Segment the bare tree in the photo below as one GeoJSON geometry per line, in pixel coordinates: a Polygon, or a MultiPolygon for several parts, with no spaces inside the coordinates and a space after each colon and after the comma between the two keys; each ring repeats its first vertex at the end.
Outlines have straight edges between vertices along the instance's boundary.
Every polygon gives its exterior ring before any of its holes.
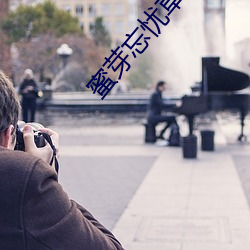
{"type": "MultiPolygon", "coordinates": [[[[17,83],[21,82],[23,71],[27,68],[32,68],[37,78],[41,80],[48,77],[53,79],[59,74],[62,69],[62,61],[56,52],[57,48],[63,43],[67,43],[74,51],[69,59],[69,64],[74,62],[74,66],[71,66],[75,73],[78,71],[82,79],[81,83],[87,83],[91,76],[97,72],[104,62],[104,57],[108,55],[109,51],[106,47],[101,45],[97,46],[92,39],[79,34],[67,35],[59,38],[51,34],[44,34],[38,36],[30,41],[21,41],[15,44],[16,50],[16,55],[13,60],[17,83]]],[[[63,81],[63,73],[59,78],[63,81]]],[[[79,90],[80,88],[76,86],[74,90],[79,90]]],[[[70,75],[70,68],[66,70],[70,75]]],[[[111,72],[111,77],[114,77],[111,72]]]]}

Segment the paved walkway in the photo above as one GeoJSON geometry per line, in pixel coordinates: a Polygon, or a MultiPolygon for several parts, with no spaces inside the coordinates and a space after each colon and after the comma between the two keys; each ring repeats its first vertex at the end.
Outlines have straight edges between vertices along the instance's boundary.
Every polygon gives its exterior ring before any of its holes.
{"type": "MultiPolygon", "coordinates": [[[[250,146],[246,145],[242,151],[242,145],[234,144],[233,149],[228,146],[227,141],[223,132],[230,133],[229,127],[224,126],[224,131],[221,131],[221,126],[216,128],[216,148],[215,152],[204,152],[199,150],[197,159],[192,160],[183,159],[180,150],[168,147],[158,152],[158,156],[153,166],[123,213],[113,230],[114,234],[120,239],[126,249],[131,250],[202,250],[243,250],[250,249],[250,216],[248,204],[236,169],[232,157],[233,152],[249,155],[250,146]]],[[[152,152],[155,150],[155,146],[151,146],[152,152]]],[[[141,151],[133,149],[134,153],[141,151]]]]}
{"type": "MultiPolygon", "coordinates": [[[[106,220],[96,216],[104,225],[108,225],[127,250],[245,250],[250,249],[250,216],[248,203],[237,172],[235,159],[242,159],[250,154],[250,143],[242,144],[235,142],[239,128],[238,123],[222,121],[215,129],[215,152],[202,152],[199,147],[197,159],[183,159],[181,148],[163,147],[152,145],[144,145],[143,140],[144,132],[141,125],[118,125],[77,127],[76,129],[54,126],[62,137],[61,158],[62,167],[59,178],[63,186],[70,196],[89,208],[87,194],[91,196],[99,192],[97,188],[105,189],[93,203],[93,208],[107,200],[105,211],[111,217],[106,220]],[[119,197],[127,191],[129,184],[135,182],[139,185],[133,185],[133,189],[123,202],[123,206],[118,209],[119,197]],[[146,160],[149,164],[144,171],[139,177],[140,168],[136,168],[136,164],[144,165],[146,160]],[[108,176],[106,184],[98,181],[97,173],[100,178],[108,176]],[[89,178],[91,188],[84,194],[88,187],[83,184],[89,178]],[[108,182],[112,184],[109,195],[106,187],[108,182]],[[96,165],[102,166],[95,172],[91,172],[96,165]],[[111,173],[106,173],[114,162],[111,173]],[[138,180],[133,179],[135,175],[139,175],[138,180]],[[78,164],[77,168],[73,168],[73,163],[78,164]],[[115,206],[119,211],[112,211],[115,206]],[[112,201],[109,196],[114,196],[112,201]],[[109,221],[115,218],[115,222],[109,221]],[[87,169],[86,165],[91,165],[87,169]]],[[[95,211],[91,210],[95,216],[100,210],[95,211]]]]}

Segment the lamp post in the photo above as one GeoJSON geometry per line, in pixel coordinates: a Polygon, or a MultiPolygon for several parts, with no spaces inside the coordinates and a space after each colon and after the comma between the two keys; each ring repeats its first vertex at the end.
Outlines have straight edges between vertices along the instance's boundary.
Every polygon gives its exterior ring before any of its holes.
{"type": "Polygon", "coordinates": [[[64,43],[57,49],[57,54],[62,58],[63,64],[63,69],[65,68],[67,63],[67,59],[70,57],[73,52],[72,48],[70,48],[68,44],[64,43]]]}

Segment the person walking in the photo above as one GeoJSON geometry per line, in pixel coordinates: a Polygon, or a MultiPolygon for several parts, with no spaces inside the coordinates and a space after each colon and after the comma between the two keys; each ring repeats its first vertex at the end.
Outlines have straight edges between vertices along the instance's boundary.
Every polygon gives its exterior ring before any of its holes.
{"type": "Polygon", "coordinates": [[[22,103],[21,101],[22,109],[22,117],[24,122],[34,122],[35,120],[36,106],[36,100],[38,96],[38,88],[33,76],[33,71],[30,69],[26,69],[24,73],[24,78],[21,84],[19,89],[19,93],[22,97],[22,103]]]}

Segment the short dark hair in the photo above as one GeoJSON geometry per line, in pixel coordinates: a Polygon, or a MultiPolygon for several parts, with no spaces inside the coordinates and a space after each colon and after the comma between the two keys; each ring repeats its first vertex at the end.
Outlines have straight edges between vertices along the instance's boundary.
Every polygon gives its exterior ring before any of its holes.
{"type": "Polygon", "coordinates": [[[17,94],[10,79],[1,71],[0,72],[0,141],[1,143],[2,133],[11,125],[12,125],[16,128],[18,120],[20,108],[20,102],[17,94]]]}
{"type": "Polygon", "coordinates": [[[166,82],[161,80],[162,81],[158,81],[156,85],[156,89],[157,89],[165,84],[166,84],[166,82]]]}

